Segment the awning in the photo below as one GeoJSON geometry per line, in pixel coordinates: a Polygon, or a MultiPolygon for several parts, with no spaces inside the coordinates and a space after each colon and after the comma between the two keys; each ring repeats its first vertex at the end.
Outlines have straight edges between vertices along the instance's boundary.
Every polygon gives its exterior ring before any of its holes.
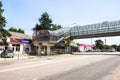
{"type": "Polygon", "coordinates": [[[77,47],[77,43],[75,41],[71,41],[73,42],[70,42],[70,46],[77,47]]]}

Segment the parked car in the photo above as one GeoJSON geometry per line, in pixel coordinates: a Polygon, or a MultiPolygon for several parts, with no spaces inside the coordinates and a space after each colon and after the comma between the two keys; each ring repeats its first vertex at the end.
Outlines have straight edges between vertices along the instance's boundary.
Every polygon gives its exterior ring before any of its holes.
{"type": "Polygon", "coordinates": [[[4,58],[13,58],[14,56],[13,50],[5,50],[1,53],[1,57],[4,58]]]}

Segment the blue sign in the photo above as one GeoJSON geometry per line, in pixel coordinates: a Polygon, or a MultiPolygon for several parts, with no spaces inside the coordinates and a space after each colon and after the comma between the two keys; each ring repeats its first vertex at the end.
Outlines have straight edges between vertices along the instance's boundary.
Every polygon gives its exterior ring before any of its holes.
{"type": "Polygon", "coordinates": [[[20,39],[20,43],[28,43],[26,44],[30,43],[30,40],[26,39],[20,39]]]}

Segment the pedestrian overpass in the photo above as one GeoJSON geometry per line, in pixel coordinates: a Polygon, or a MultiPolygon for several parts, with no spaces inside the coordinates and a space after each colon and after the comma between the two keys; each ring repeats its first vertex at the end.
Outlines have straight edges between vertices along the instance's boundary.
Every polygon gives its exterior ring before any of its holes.
{"type": "Polygon", "coordinates": [[[116,21],[114,21],[108,22],[108,21],[100,23],[88,25],[80,26],[76,26],[72,28],[71,28],[70,32],[70,36],[74,39],[88,38],[101,37],[116,36],[120,36],[120,20],[116,21]]]}
{"type": "MultiPolygon", "coordinates": [[[[44,30],[34,31],[33,37],[33,41],[34,43],[43,45],[47,46],[47,48],[51,48],[49,47],[61,41],[62,40],[70,38],[75,39],[90,38],[101,37],[116,36],[120,36],[120,20],[116,20],[118,21],[111,21],[109,22],[107,21],[100,23],[85,25],[81,26],[79,25],[72,27],[67,27],[53,31],[44,30]]],[[[47,53],[51,52],[49,51],[51,50],[47,49],[48,50],[47,53]]]]}

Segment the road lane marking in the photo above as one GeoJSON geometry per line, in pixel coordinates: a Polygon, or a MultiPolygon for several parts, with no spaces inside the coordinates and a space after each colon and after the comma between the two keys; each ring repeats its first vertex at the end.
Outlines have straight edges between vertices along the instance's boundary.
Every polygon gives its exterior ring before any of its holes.
{"type": "Polygon", "coordinates": [[[38,61],[25,63],[26,64],[33,64],[43,62],[51,62],[53,60],[47,60],[43,61],[38,61]]]}
{"type": "Polygon", "coordinates": [[[36,78],[32,80],[38,80],[36,78]]]}
{"type": "MultiPolygon", "coordinates": [[[[36,64],[25,66],[21,67],[13,68],[8,69],[0,70],[0,72],[4,72],[16,70],[27,68],[30,68],[40,66],[44,65],[57,63],[67,61],[73,60],[74,59],[70,59],[68,60],[56,61],[52,62],[54,61],[50,61],[48,62],[47,60],[47,63],[42,63],[38,64],[34,65],[36,64]]],[[[37,63],[37,62],[36,61],[36,63],[37,63]]]]}
{"type": "Polygon", "coordinates": [[[73,68],[68,68],[62,71],[64,71],[65,72],[71,70],[73,68]]]}
{"type": "Polygon", "coordinates": [[[48,64],[52,64],[54,62],[50,62],[48,63],[36,64],[37,65],[26,66],[14,68],[2,70],[0,70],[0,72],[4,72],[16,70],[27,68],[29,68],[39,66],[48,64]]]}

